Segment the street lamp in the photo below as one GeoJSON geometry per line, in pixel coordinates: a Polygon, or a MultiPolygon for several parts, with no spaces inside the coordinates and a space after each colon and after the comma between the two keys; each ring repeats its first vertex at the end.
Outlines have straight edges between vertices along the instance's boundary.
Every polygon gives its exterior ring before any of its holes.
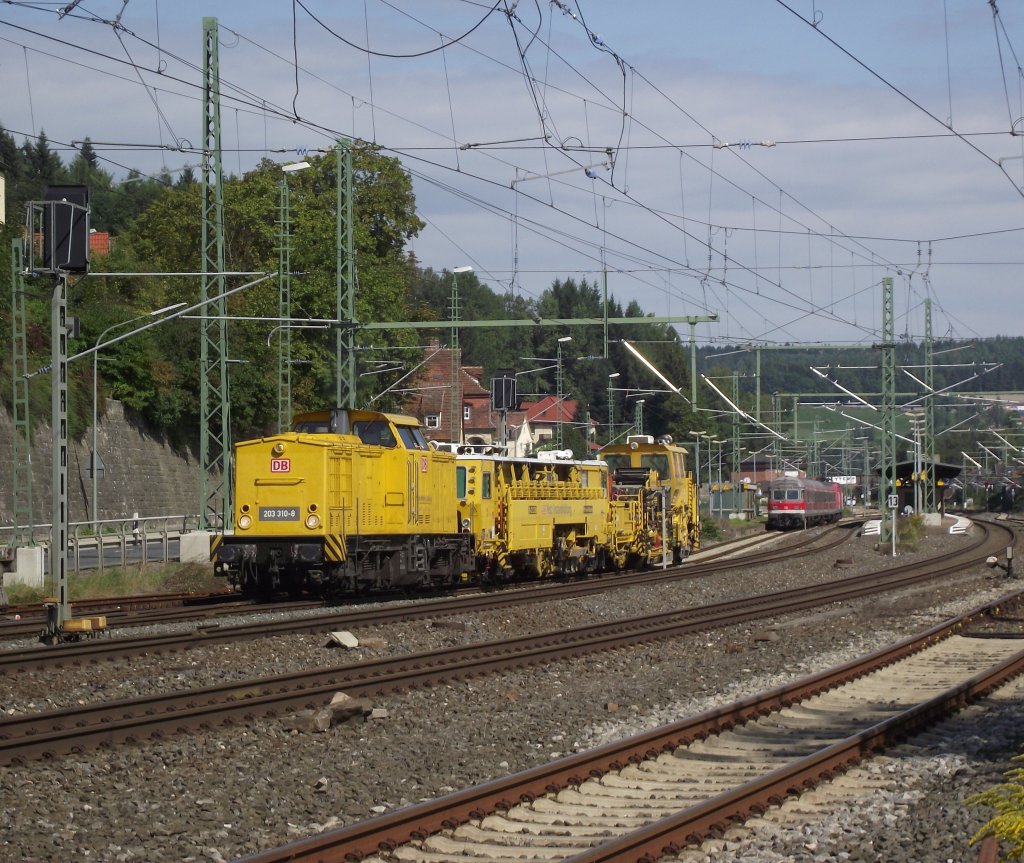
{"type": "MultiPolygon", "coordinates": [[[[757,466],[757,455],[771,448],[774,444],[770,443],[756,450],[748,448],[746,449],[753,457],[753,465],[754,483],[758,485],[757,466]]],[[[771,479],[770,472],[769,473],[769,479],[771,479]]]]}
{"type": "Polygon", "coordinates": [[[722,463],[723,445],[725,441],[720,439],[716,439],[709,442],[718,445],[718,460],[717,464],[718,484],[719,516],[720,518],[724,512],[723,486],[722,477],[722,463]]]}
{"type": "Polygon", "coordinates": [[[713,466],[712,449],[716,440],[713,435],[709,433],[708,436],[708,464],[707,475],[709,486],[709,513],[712,513],[712,499],[710,495],[712,480],[712,470],[713,466]]]}
{"type": "Polygon", "coordinates": [[[608,444],[612,443],[614,436],[614,382],[621,374],[617,372],[613,372],[608,375],[608,444]]]}
{"type": "MultiPolygon", "coordinates": [[[[289,188],[287,180],[288,175],[310,168],[310,163],[304,161],[283,165],[281,169],[283,173],[280,182],[280,203],[279,264],[278,270],[279,286],[279,316],[287,321],[291,316],[291,267],[290,263],[291,241],[291,229],[289,188]]],[[[285,331],[279,340],[278,357],[278,433],[282,432],[290,428],[292,395],[291,380],[291,331],[285,331]]]]}
{"type": "Polygon", "coordinates": [[[134,323],[149,317],[155,317],[165,313],[185,306],[186,302],[180,302],[147,313],[126,321],[114,324],[104,330],[96,341],[93,354],[92,447],[90,465],[92,484],[92,520],[94,533],[98,533],[98,473],[101,468],[97,450],[97,413],[98,391],[97,385],[99,349],[104,338],[111,330],[134,323]]]}
{"type": "Polygon", "coordinates": [[[699,500],[701,484],[700,479],[700,462],[701,458],[700,445],[700,438],[706,435],[706,433],[699,431],[690,432],[690,436],[696,438],[696,454],[695,463],[696,471],[695,476],[698,500],[698,511],[699,509],[699,500]]]}
{"type": "Polygon", "coordinates": [[[451,381],[452,391],[449,424],[450,440],[454,446],[461,442],[461,422],[460,373],[461,369],[459,359],[459,331],[457,325],[459,318],[459,299],[457,281],[457,274],[472,272],[474,267],[467,265],[463,265],[452,269],[453,282],[451,300],[451,381]]]}
{"type": "Polygon", "coordinates": [[[915,513],[920,513],[922,509],[922,498],[921,473],[923,468],[921,446],[921,433],[925,420],[924,411],[918,410],[908,411],[908,417],[912,431],[914,447],[913,470],[913,491],[914,495],[913,504],[915,513]]]}
{"type": "Polygon", "coordinates": [[[557,339],[556,354],[556,408],[554,417],[556,422],[556,448],[560,450],[563,448],[563,424],[560,418],[564,415],[562,414],[563,388],[562,357],[562,344],[572,341],[572,336],[564,336],[557,339]]]}

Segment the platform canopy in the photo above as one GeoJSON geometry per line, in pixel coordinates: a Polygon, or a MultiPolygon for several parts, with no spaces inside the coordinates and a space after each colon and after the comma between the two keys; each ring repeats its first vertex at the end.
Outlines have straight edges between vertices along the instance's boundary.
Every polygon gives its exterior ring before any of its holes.
{"type": "MultiPolygon", "coordinates": [[[[962,466],[922,460],[920,464],[920,469],[926,479],[931,478],[933,482],[937,482],[945,485],[962,473],[962,466]]],[[[917,466],[913,460],[896,463],[895,468],[896,474],[895,478],[898,484],[908,484],[915,479],[915,471],[917,466]]],[[[880,476],[882,472],[880,468],[878,472],[880,476]]],[[[885,478],[889,478],[888,471],[885,478]]]]}

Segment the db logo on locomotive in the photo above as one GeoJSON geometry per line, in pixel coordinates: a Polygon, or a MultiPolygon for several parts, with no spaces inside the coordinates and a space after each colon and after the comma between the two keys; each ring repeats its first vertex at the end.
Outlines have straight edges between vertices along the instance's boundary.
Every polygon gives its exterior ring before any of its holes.
{"type": "Polygon", "coordinates": [[[272,458],[270,465],[270,471],[273,473],[285,473],[290,472],[290,459],[286,458],[272,458]]]}

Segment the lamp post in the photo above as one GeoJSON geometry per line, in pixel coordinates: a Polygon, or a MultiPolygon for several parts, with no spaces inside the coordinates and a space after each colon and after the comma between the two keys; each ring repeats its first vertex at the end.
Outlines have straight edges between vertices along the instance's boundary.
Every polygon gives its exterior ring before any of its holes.
{"type": "Polygon", "coordinates": [[[718,440],[718,481],[720,493],[719,500],[719,512],[720,518],[724,513],[724,500],[723,495],[724,491],[724,487],[722,475],[723,459],[723,446],[725,442],[724,440],[718,440]]]}
{"type": "Polygon", "coordinates": [[[556,433],[556,446],[560,451],[563,447],[563,424],[560,418],[563,414],[563,409],[562,405],[563,397],[562,347],[564,343],[572,341],[572,336],[564,336],[557,339],[556,356],[556,403],[555,407],[556,433]]]}
{"type": "Polygon", "coordinates": [[[98,532],[98,484],[99,462],[97,447],[97,417],[98,389],[97,385],[99,349],[106,335],[114,329],[131,324],[149,317],[155,317],[165,313],[185,306],[186,302],[180,302],[147,313],[126,321],[114,324],[104,330],[96,341],[93,354],[92,435],[92,449],[90,461],[90,465],[92,484],[92,498],[91,502],[93,529],[94,533],[98,532]]]}
{"type": "MultiPolygon", "coordinates": [[[[304,160],[299,162],[283,165],[281,169],[283,173],[280,182],[279,249],[279,265],[278,269],[279,289],[279,316],[283,319],[289,319],[291,315],[291,267],[290,263],[291,241],[290,196],[288,182],[288,175],[310,168],[310,164],[304,160]]],[[[278,351],[278,433],[287,430],[291,423],[291,332],[286,330],[280,337],[278,351]]]]}
{"type": "Polygon", "coordinates": [[[700,476],[700,461],[701,457],[700,446],[700,438],[707,433],[699,431],[694,431],[689,434],[696,439],[696,448],[695,468],[696,468],[695,477],[697,491],[698,509],[699,510],[700,491],[701,487],[700,476]]]}
{"type": "Polygon", "coordinates": [[[450,438],[453,446],[461,442],[461,416],[460,377],[461,365],[459,359],[459,332],[457,324],[459,317],[459,299],[457,281],[457,274],[472,272],[474,267],[467,265],[456,267],[452,270],[453,281],[451,303],[451,383],[452,389],[449,425],[450,438]]]}
{"type": "MultiPolygon", "coordinates": [[[[717,481],[719,509],[719,518],[724,511],[722,475],[722,448],[725,440],[717,439],[709,439],[709,475],[711,472],[711,449],[713,445],[718,445],[717,477],[717,481]]],[[[712,515],[714,514],[712,506],[711,511],[712,515]]]]}
{"type": "Polygon", "coordinates": [[[614,382],[621,374],[617,372],[613,372],[608,374],[608,439],[607,443],[612,443],[615,436],[614,431],[614,382]]]}
{"type": "Polygon", "coordinates": [[[914,496],[913,503],[915,513],[920,513],[922,509],[922,498],[921,475],[922,470],[921,435],[922,427],[925,421],[925,416],[923,411],[916,410],[908,412],[908,416],[912,430],[914,447],[913,470],[912,479],[914,496]]]}
{"type": "Polygon", "coordinates": [[[712,457],[712,447],[714,442],[713,435],[708,434],[708,442],[709,446],[708,451],[708,465],[707,474],[709,485],[709,514],[713,514],[712,507],[712,499],[710,495],[710,490],[712,479],[712,468],[713,464],[712,457]]]}
{"type": "Polygon", "coordinates": [[[865,436],[855,438],[855,442],[863,442],[863,480],[862,503],[865,508],[870,505],[870,474],[869,451],[869,438],[865,436]]]}

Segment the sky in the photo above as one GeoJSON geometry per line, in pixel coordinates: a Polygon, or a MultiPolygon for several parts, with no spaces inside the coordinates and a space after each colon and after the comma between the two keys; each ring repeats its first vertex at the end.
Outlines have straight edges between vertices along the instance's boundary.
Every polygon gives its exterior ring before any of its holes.
{"type": "Polygon", "coordinates": [[[21,142],[43,130],[67,162],[85,136],[114,176],[197,165],[203,140],[201,74],[204,15],[218,19],[224,168],[242,174],[266,157],[287,164],[344,136],[374,142],[411,172],[424,231],[410,244],[421,264],[440,271],[468,265],[491,288],[535,298],[557,278],[607,282],[610,296],[656,315],[719,316],[695,330],[701,344],[875,344],[880,339],[883,278],[893,278],[896,336],[923,340],[928,299],[933,336],[966,339],[1021,334],[1018,299],[1024,266],[1024,136],[1024,92],[1018,58],[1024,59],[1024,10],[1009,4],[954,0],[817,0],[478,2],[467,0],[203,0],[0,2],[0,123],[21,142]]]}

